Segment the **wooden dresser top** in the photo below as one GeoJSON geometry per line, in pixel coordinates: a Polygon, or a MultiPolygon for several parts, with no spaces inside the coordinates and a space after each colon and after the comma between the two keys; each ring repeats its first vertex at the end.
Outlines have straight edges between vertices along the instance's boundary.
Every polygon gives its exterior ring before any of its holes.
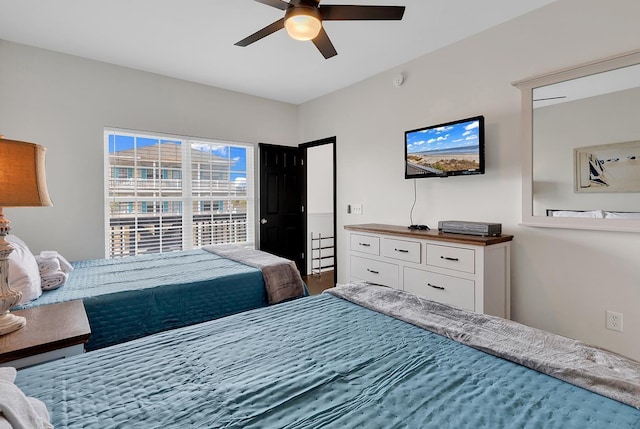
{"type": "Polygon", "coordinates": [[[368,233],[385,234],[412,238],[466,244],[480,246],[488,246],[513,240],[513,235],[504,235],[488,237],[462,234],[444,233],[434,230],[426,230],[410,229],[405,226],[370,223],[366,224],[345,225],[344,229],[348,230],[368,233]]]}

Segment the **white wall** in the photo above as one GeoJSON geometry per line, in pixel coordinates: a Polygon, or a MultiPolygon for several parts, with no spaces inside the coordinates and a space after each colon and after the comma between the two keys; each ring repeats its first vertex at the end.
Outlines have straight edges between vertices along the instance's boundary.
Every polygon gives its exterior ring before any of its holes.
{"type": "Polygon", "coordinates": [[[326,144],[307,148],[307,189],[309,196],[307,203],[307,211],[310,213],[333,213],[333,144],[326,144]]]}
{"type": "Polygon", "coordinates": [[[105,126],[252,143],[260,142],[287,145],[297,145],[297,106],[255,97],[26,46],[0,40],[0,131],[6,138],[34,142],[47,147],[47,174],[49,190],[55,205],[51,208],[26,208],[6,209],[5,214],[12,221],[13,233],[27,241],[33,252],[56,250],[72,260],[104,257],[104,247],[103,130],[105,126]]]}
{"type": "MultiPolygon", "coordinates": [[[[439,220],[453,219],[501,222],[504,232],[515,236],[512,251],[512,317],[520,322],[599,345],[640,360],[640,236],[635,234],[522,227],[518,225],[521,217],[520,93],[510,82],[638,48],[640,4],[637,0],[560,0],[548,6],[345,89],[304,104],[300,108],[300,141],[309,141],[331,136],[337,136],[338,262],[345,266],[347,244],[342,227],[346,224],[373,222],[408,225],[413,196],[413,182],[403,179],[403,131],[480,114],[486,117],[486,172],[484,176],[456,177],[444,179],[419,179],[417,183],[418,199],[412,221],[436,227],[439,220]],[[619,333],[604,329],[606,309],[623,312],[625,332],[619,333]],[[364,215],[346,215],[346,205],[352,202],[363,202],[364,215]],[[398,72],[405,73],[406,83],[398,89],[392,85],[392,77],[398,72]]],[[[338,281],[345,282],[346,274],[338,266],[338,281]]]]}

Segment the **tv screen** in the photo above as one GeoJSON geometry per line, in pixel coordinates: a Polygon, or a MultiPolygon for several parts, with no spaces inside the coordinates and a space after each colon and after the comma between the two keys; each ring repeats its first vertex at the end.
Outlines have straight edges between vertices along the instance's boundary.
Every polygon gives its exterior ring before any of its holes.
{"type": "Polygon", "coordinates": [[[484,116],[478,116],[451,122],[429,126],[405,132],[405,179],[433,177],[444,177],[462,175],[484,174],[485,165],[484,156],[484,116]]]}

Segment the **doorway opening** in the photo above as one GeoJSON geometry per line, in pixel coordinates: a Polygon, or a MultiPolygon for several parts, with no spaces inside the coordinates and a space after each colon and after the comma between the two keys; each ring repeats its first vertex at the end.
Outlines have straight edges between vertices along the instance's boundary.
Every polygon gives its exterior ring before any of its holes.
{"type": "Polygon", "coordinates": [[[338,268],[336,239],[336,137],[324,139],[302,144],[297,147],[283,146],[259,143],[260,160],[259,249],[295,261],[297,266],[311,293],[318,293],[327,288],[334,286],[338,268]]]}
{"type": "Polygon", "coordinates": [[[303,217],[303,231],[305,231],[305,280],[311,293],[318,293],[327,288],[335,285],[337,268],[336,233],[336,138],[332,137],[299,145],[302,152],[303,165],[302,200],[307,215],[303,217]]]}

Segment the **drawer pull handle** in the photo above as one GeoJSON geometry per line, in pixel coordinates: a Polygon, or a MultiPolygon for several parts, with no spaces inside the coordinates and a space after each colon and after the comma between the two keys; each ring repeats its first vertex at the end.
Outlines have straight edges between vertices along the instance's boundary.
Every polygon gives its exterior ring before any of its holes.
{"type": "Polygon", "coordinates": [[[367,268],[367,271],[374,274],[379,274],[379,271],[372,270],[367,268]]]}
{"type": "Polygon", "coordinates": [[[456,262],[460,260],[458,258],[454,258],[442,256],[439,257],[442,259],[444,259],[450,261],[456,261],[456,262]]]}
{"type": "Polygon", "coordinates": [[[440,286],[434,285],[430,283],[427,283],[427,285],[435,289],[441,290],[445,290],[445,288],[440,286]]]}
{"type": "Polygon", "coordinates": [[[364,243],[359,243],[360,246],[366,247],[370,247],[371,245],[372,244],[364,243]]]}
{"type": "Polygon", "coordinates": [[[401,249],[394,248],[395,251],[403,253],[409,253],[409,250],[401,249]]]}

